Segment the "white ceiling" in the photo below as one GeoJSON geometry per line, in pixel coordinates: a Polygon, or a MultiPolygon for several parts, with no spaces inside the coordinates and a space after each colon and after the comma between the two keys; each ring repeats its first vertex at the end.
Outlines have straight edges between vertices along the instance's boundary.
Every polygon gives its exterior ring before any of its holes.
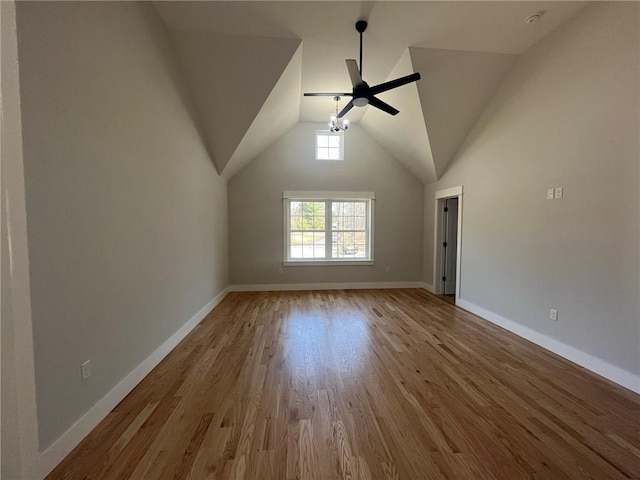
{"type": "MultiPolygon", "coordinates": [[[[229,96],[234,102],[225,102],[226,115],[242,127],[245,134],[221,135],[218,126],[209,125],[211,150],[225,152],[214,161],[222,172],[235,151],[245,142],[241,150],[254,152],[258,146],[246,132],[254,119],[238,118],[235,112],[228,111],[232,104],[245,114],[257,115],[256,104],[264,105],[272,92],[277,92],[279,101],[299,105],[298,121],[325,121],[336,105],[330,97],[300,97],[300,92],[352,91],[344,60],[348,58],[358,59],[358,34],[353,26],[358,19],[366,19],[370,24],[364,35],[363,77],[371,86],[389,80],[391,72],[407,54],[408,47],[517,55],[525,51],[581,8],[587,2],[509,1],[488,2],[480,1],[354,2],[311,1],[289,2],[253,1],[167,2],[155,2],[157,10],[179,44],[179,56],[185,57],[185,38],[200,38],[203,43],[198,48],[191,41],[190,52],[200,51],[202,70],[210,73],[198,72],[198,60],[192,53],[180,61],[188,63],[190,83],[200,85],[213,72],[224,79],[216,82],[229,86],[229,96]],[[264,83],[259,68],[249,64],[262,54],[275,58],[282,74],[282,56],[273,52],[274,39],[289,40],[286,56],[294,60],[297,44],[301,42],[300,89],[295,88],[288,94],[275,88],[273,82],[275,71],[266,70],[264,83]],[[250,107],[243,106],[243,95],[233,88],[238,82],[247,87],[242,75],[248,75],[257,92],[249,95],[250,107]],[[239,53],[234,62],[223,55],[212,44],[214,37],[229,36],[222,44],[239,53]],[[524,17],[539,11],[547,11],[540,22],[531,26],[524,23],[524,17]],[[256,55],[241,54],[246,49],[255,49],[256,55]],[[215,59],[206,54],[208,50],[216,51],[215,59]],[[271,37],[262,41],[258,37],[271,37]]],[[[417,48],[410,56],[415,70],[416,62],[437,69],[436,55],[420,55],[417,48]]],[[[352,109],[347,118],[358,123],[370,107],[352,109]]],[[[402,124],[415,119],[409,113],[403,121],[403,105],[395,104],[401,113],[392,119],[402,124]]],[[[436,159],[437,177],[450,158],[436,159]]],[[[277,137],[263,135],[258,143],[273,142],[277,137]]],[[[437,95],[439,92],[425,92],[418,82],[419,95],[437,95]]],[[[421,68],[422,82],[433,72],[421,68]]],[[[210,111],[201,112],[201,118],[217,116],[210,111]]],[[[476,115],[476,111],[465,114],[465,122],[476,115]]],[[[448,158],[457,147],[447,145],[448,158]]],[[[436,171],[435,165],[427,165],[423,171],[436,171]]],[[[418,175],[424,181],[433,181],[432,176],[418,175]]],[[[262,108],[262,116],[277,115],[262,108]]],[[[290,71],[286,77],[289,84],[293,75],[290,71]]],[[[442,131],[448,125],[437,122],[442,131]]],[[[421,97],[422,108],[429,103],[421,97]]],[[[272,108],[278,109],[277,103],[271,101],[272,108]]]]}

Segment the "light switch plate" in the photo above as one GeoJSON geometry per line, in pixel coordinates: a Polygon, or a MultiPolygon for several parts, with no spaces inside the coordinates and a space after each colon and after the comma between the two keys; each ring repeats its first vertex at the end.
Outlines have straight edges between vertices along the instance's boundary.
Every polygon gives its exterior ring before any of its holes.
{"type": "Polygon", "coordinates": [[[546,195],[547,200],[553,200],[554,198],[554,188],[551,188],[547,189],[547,197],[546,195]]]}
{"type": "Polygon", "coordinates": [[[87,360],[81,364],[81,378],[83,382],[87,380],[91,375],[91,360],[87,360]]]}
{"type": "Polygon", "coordinates": [[[563,187],[556,187],[555,189],[554,196],[556,199],[560,199],[563,198],[563,187]]]}

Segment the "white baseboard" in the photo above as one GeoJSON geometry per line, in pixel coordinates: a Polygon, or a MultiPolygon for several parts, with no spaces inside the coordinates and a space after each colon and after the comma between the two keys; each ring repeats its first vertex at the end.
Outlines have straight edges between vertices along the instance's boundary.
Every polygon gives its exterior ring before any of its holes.
{"type": "Polygon", "coordinates": [[[291,291],[314,290],[338,290],[361,289],[390,289],[413,288],[423,288],[422,282],[357,282],[355,283],[313,283],[277,284],[233,285],[229,287],[230,291],[235,292],[274,291],[291,291]]]}
{"type": "Polygon", "coordinates": [[[456,300],[456,305],[476,315],[540,346],[607,379],[628,389],[640,394],[640,376],[616,366],[585,352],[531,329],[460,298],[456,300]]]}
{"type": "Polygon", "coordinates": [[[422,288],[433,294],[435,294],[435,290],[434,286],[425,282],[422,282],[421,284],[421,288],[422,288]]]}
{"type": "Polygon", "coordinates": [[[209,302],[169,338],[113,388],[49,447],[45,451],[40,453],[41,479],[49,473],[97,426],[117,404],[129,394],[148,373],[160,363],[170,351],[192,331],[195,327],[216,305],[220,303],[229,292],[227,287],[209,302]]]}

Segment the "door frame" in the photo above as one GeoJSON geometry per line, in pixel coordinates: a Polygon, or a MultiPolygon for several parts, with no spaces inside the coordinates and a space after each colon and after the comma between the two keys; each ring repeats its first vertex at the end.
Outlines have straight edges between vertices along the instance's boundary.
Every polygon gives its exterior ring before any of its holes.
{"type": "Polygon", "coordinates": [[[443,274],[442,259],[442,240],[444,236],[443,230],[442,211],[444,200],[458,198],[457,242],[456,257],[456,300],[460,298],[461,284],[461,265],[462,243],[463,209],[463,196],[464,190],[462,185],[458,186],[436,191],[434,197],[435,201],[434,230],[434,266],[433,285],[435,294],[444,294],[441,279],[443,274]]]}

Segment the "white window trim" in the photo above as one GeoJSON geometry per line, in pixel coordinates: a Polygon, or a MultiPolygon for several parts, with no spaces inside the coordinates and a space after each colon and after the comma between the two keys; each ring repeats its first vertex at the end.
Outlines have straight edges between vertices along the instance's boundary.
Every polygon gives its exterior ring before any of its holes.
{"type": "Polygon", "coordinates": [[[315,150],[314,155],[316,160],[321,161],[343,161],[345,157],[344,154],[344,132],[333,132],[325,130],[317,130],[315,133],[315,150]],[[340,139],[339,143],[340,145],[340,149],[339,158],[335,159],[319,157],[318,154],[318,135],[332,136],[336,136],[340,139]]]}
{"type": "Polygon", "coordinates": [[[296,200],[338,200],[336,201],[345,200],[375,200],[375,192],[356,192],[334,191],[283,191],[283,199],[296,200]]]}
{"type": "Polygon", "coordinates": [[[341,191],[337,192],[321,191],[283,191],[283,266],[368,266],[375,265],[374,252],[374,244],[375,192],[345,192],[341,191]],[[290,224],[289,202],[292,200],[309,200],[330,201],[353,200],[364,200],[369,201],[369,223],[368,236],[369,258],[360,260],[345,260],[342,258],[333,260],[327,259],[311,260],[313,259],[294,260],[289,258],[290,224]]]}

